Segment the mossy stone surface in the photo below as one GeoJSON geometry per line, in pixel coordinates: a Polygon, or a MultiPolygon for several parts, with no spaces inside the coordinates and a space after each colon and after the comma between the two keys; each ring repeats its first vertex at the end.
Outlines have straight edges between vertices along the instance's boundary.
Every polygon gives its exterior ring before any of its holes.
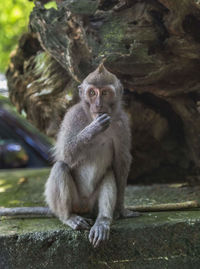
{"type": "Polygon", "coordinates": [[[48,168],[44,168],[42,169],[18,169],[11,171],[6,171],[0,172],[0,206],[7,207],[33,206],[37,206],[44,205],[44,198],[43,194],[44,190],[44,185],[48,177],[50,169],[48,168]]]}
{"type": "MultiPolygon", "coordinates": [[[[88,231],[74,231],[62,224],[55,218],[10,218],[2,217],[0,221],[0,268],[7,269],[37,269],[49,268],[47,269],[80,268],[132,268],[136,269],[157,268],[200,268],[200,211],[196,210],[183,211],[144,213],[138,218],[118,220],[113,222],[109,241],[97,249],[93,249],[88,240],[88,231]]],[[[0,202],[1,206],[11,206],[44,205],[43,191],[45,182],[49,173],[48,169],[23,171],[0,173],[0,202]]],[[[126,189],[126,204],[148,204],[191,200],[198,199],[198,187],[181,186],[172,184],[174,185],[132,186],[126,189]]]]}
{"type": "Polygon", "coordinates": [[[186,267],[194,265],[200,266],[200,212],[165,212],[146,214],[138,218],[115,221],[112,228],[109,242],[97,249],[93,249],[88,240],[88,232],[73,231],[59,223],[57,219],[11,219],[3,220],[0,235],[0,268],[17,268],[21,269],[26,268],[78,268],[136,268],[140,269],[145,268],[199,268],[197,267],[186,267]],[[2,230],[6,225],[7,231],[2,230]]]}

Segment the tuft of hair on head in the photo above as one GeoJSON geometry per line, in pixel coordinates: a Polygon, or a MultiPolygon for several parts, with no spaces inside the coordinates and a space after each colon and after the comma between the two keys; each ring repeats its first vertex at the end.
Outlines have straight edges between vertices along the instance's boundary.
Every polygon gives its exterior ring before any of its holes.
{"type": "Polygon", "coordinates": [[[105,67],[103,63],[100,63],[100,64],[95,71],[91,73],[85,78],[83,82],[94,85],[98,87],[101,87],[107,85],[117,85],[115,84],[119,81],[115,75],[108,71],[105,67]]]}
{"type": "Polygon", "coordinates": [[[99,64],[98,69],[99,73],[102,73],[106,71],[103,63],[104,62],[100,63],[100,66],[99,64]]]}
{"type": "Polygon", "coordinates": [[[116,91],[116,95],[119,97],[121,97],[123,93],[123,87],[119,79],[112,73],[108,71],[105,67],[103,62],[101,62],[97,68],[96,69],[96,70],[91,73],[84,79],[82,83],[79,87],[79,96],[82,98],[83,91],[85,94],[85,90],[84,89],[86,88],[88,84],[93,85],[97,87],[102,87],[110,85],[113,85],[116,91]]]}

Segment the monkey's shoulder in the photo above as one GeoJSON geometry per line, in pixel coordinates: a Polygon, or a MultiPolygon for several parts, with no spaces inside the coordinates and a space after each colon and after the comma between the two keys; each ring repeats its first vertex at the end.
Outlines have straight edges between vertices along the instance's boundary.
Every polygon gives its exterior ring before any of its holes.
{"type": "Polygon", "coordinates": [[[121,111],[120,115],[114,123],[113,126],[113,131],[114,135],[113,136],[114,148],[118,150],[126,148],[128,150],[130,149],[131,145],[131,131],[130,129],[129,118],[125,111],[121,111]]]}
{"type": "Polygon", "coordinates": [[[117,116],[117,120],[115,120],[114,128],[115,128],[119,131],[121,130],[122,132],[127,131],[129,131],[129,125],[130,127],[129,118],[126,112],[122,110],[120,114],[117,116]]]}

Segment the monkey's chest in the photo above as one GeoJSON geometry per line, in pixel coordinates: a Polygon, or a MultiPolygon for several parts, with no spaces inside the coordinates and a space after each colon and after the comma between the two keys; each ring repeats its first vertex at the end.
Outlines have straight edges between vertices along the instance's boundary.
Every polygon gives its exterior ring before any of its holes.
{"type": "Polygon", "coordinates": [[[73,172],[75,181],[76,181],[78,186],[79,186],[79,191],[85,195],[86,194],[90,194],[94,192],[96,187],[98,183],[102,178],[105,174],[109,167],[111,167],[112,163],[113,155],[113,148],[112,141],[110,138],[106,137],[102,139],[95,141],[96,146],[91,147],[91,148],[87,153],[84,160],[73,172]]]}

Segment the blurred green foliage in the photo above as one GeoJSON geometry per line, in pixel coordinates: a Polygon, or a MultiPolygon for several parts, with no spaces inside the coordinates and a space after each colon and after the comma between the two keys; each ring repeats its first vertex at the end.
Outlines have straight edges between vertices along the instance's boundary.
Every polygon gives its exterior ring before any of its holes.
{"type": "Polygon", "coordinates": [[[18,42],[20,36],[23,32],[27,31],[28,25],[29,15],[34,5],[34,3],[27,0],[6,0],[1,3],[0,8],[0,64],[0,72],[4,72],[8,64],[11,51],[14,49],[18,42]]]}

